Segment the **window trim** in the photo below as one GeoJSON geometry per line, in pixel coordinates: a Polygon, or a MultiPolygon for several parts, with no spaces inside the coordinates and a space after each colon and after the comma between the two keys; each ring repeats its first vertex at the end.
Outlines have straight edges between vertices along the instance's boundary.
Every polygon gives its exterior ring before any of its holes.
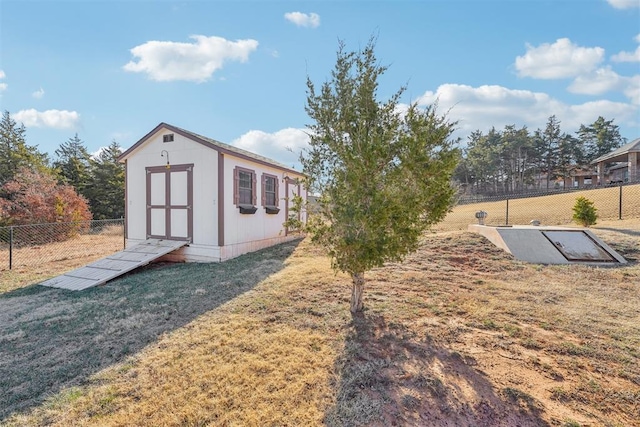
{"type": "Polygon", "coordinates": [[[174,134],[172,133],[168,134],[163,134],[163,143],[173,142],[174,140],[174,134]]]}
{"type": "Polygon", "coordinates": [[[246,168],[237,165],[234,169],[234,205],[240,208],[240,213],[252,214],[256,212],[257,192],[256,171],[246,168]],[[240,172],[250,174],[252,186],[251,191],[251,204],[240,204],[240,172]]]}
{"type": "Polygon", "coordinates": [[[277,214],[279,211],[279,180],[278,176],[272,174],[266,173],[262,173],[261,180],[261,203],[264,208],[268,214],[277,214]],[[267,204],[267,193],[266,188],[268,179],[273,179],[274,185],[274,204],[267,204]]]}

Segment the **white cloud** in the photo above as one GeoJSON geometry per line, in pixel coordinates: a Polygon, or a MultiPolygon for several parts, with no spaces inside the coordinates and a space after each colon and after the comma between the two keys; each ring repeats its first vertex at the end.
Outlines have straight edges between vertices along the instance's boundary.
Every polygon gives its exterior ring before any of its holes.
{"type": "Polygon", "coordinates": [[[320,16],[315,13],[310,13],[308,14],[295,11],[297,12],[289,12],[284,15],[285,19],[293,23],[299,27],[304,27],[317,28],[320,24],[320,16]]]}
{"type": "Polygon", "coordinates": [[[59,129],[74,129],[79,125],[80,117],[76,111],[58,110],[48,110],[41,112],[34,109],[30,109],[26,110],[22,110],[12,115],[17,122],[21,122],[27,127],[43,127],[59,129]]]}
{"type": "Polygon", "coordinates": [[[580,124],[592,123],[598,116],[613,117],[620,123],[634,123],[640,111],[639,105],[603,100],[574,105],[568,105],[544,93],[510,89],[500,86],[486,86],[474,87],[456,84],[443,84],[435,92],[429,91],[418,99],[419,105],[429,105],[437,101],[440,114],[449,111],[449,119],[459,121],[457,135],[464,137],[474,130],[488,131],[493,125],[499,129],[507,125],[515,124],[518,128],[525,125],[532,130],[544,127],[549,116],[555,114],[561,122],[562,130],[569,133],[577,130],[580,124]]]}
{"type": "Polygon", "coordinates": [[[38,90],[33,92],[32,95],[33,98],[40,99],[44,96],[45,92],[42,87],[38,90]]]}
{"type": "Polygon", "coordinates": [[[607,0],[608,3],[612,6],[617,9],[627,9],[636,7],[640,7],[640,2],[637,0],[607,0]]]}
{"type": "Polygon", "coordinates": [[[309,137],[304,129],[292,128],[286,128],[273,133],[268,133],[258,130],[252,130],[248,132],[231,142],[231,145],[256,153],[289,166],[295,165],[296,169],[300,169],[299,160],[299,156],[301,151],[308,146],[309,137]]]}
{"type": "Polygon", "coordinates": [[[589,48],[576,46],[567,38],[559,38],[554,44],[544,43],[537,47],[527,44],[527,52],[522,56],[517,57],[515,63],[515,67],[520,77],[530,77],[544,79],[554,79],[572,77],[591,71],[603,60],[605,49],[598,47],[589,48]]]}
{"type": "MultiPolygon", "coordinates": [[[[0,85],[0,92],[1,92],[7,89],[8,85],[7,83],[1,82],[0,85]]],[[[0,79],[4,79],[6,76],[5,72],[2,70],[0,70],[0,79]]]]}
{"type": "MultiPolygon", "coordinates": [[[[611,57],[611,60],[617,62],[640,62],[640,46],[638,46],[634,52],[629,52],[623,51],[616,54],[611,57]]],[[[640,34],[633,38],[636,42],[640,43],[640,34]]],[[[640,5],[640,0],[639,3],[640,5]]]]}
{"type": "Polygon", "coordinates": [[[633,52],[627,52],[623,51],[619,53],[612,56],[610,60],[617,62],[640,62],[640,46],[633,52]]]}
{"type": "Polygon", "coordinates": [[[626,78],[622,77],[612,70],[608,65],[607,67],[598,69],[590,73],[579,76],[574,80],[568,88],[569,92],[590,95],[600,95],[610,91],[619,90],[623,87],[626,78]]]}
{"type": "Polygon", "coordinates": [[[95,151],[91,153],[90,152],[90,157],[95,160],[99,160],[98,159],[102,152],[106,150],[109,147],[105,146],[101,146],[95,151]]]}
{"type": "Polygon", "coordinates": [[[635,75],[635,76],[628,78],[628,82],[627,86],[623,91],[625,95],[629,98],[634,105],[640,106],[640,75],[635,75]]]}
{"type": "Polygon", "coordinates": [[[232,61],[247,62],[250,53],[257,49],[258,41],[250,39],[231,41],[215,36],[208,37],[200,35],[189,36],[195,43],[187,43],[164,41],[150,41],[132,48],[130,51],[137,61],[131,61],[122,67],[125,71],[147,73],[150,79],[158,81],[170,81],[181,80],[199,82],[204,82],[211,78],[214,72],[222,68],[225,62],[232,61]]]}

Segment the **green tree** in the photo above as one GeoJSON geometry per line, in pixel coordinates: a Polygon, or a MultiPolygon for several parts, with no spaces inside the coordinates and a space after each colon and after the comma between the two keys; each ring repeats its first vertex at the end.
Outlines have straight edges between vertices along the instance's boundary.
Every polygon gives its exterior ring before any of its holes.
{"type": "Polygon", "coordinates": [[[558,157],[556,163],[556,170],[555,177],[562,177],[565,182],[570,176],[571,171],[576,167],[582,165],[582,160],[584,157],[580,140],[567,133],[563,133],[560,137],[558,147],[558,157]]]}
{"type": "Polygon", "coordinates": [[[502,151],[505,159],[507,187],[510,191],[520,190],[524,188],[526,180],[532,169],[533,151],[533,145],[527,128],[523,126],[522,128],[516,129],[515,125],[507,125],[502,133],[502,151]]]}
{"type": "Polygon", "coordinates": [[[329,80],[318,89],[308,77],[306,110],[313,123],[308,126],[310,138],[309,148],[300,156],[307,179],[307,188],[320,194],[319,211],[309,222],[312,240],[325,248],[332,260],[333,268],[347,273],[352,277],[351,313],[362,312],[365,272],[388,261],[398,261],[417,248],[419,238],[426,229],[444,218],[451,206],[454,193],[450,180],[459,158],[459,152],[450,138],[455,125],[436,113],[436,107],[421,109],[412,103],[403,114],[399,108],[399,100],[404,91],[404,86],[384,103],[377,99],[378,79],[388,68],[377,63],[374,51],[375,43],[372,38],[362,51],[346,52],[344,43],[340,42],[336,63],[329,80]]]}
{"type": "Polygon", "coordinates": [[[124,165],[118,162],[118,157],[122,152],[120,145],[114,140],[110,145],[102,149],[95,159],[91,160],[91,174],[86,191],[94,218],[95,219],[109,219],[124,217],[124,190],[125,184],[124,169],[124,165]]]}
{"type": "Polygon", "coordinates": [[[86,148],[83,141],[79,138],[77,132],[74,137],[63,143],[55,151],[57,158],[53,165],[60,175],[63,183],[73,186],[79,194],[86,195],[86,188],[88,184],[90,176],[90,163],[91,157],[86,148]]]}
{"type": "Polygon", "coordinates": [[[556,167],[557,169],[560,150],[560,143],[561,135],[560,122],[555,115],[551,115],[548,120],[544,130],[539,129],[535,131],[534,143],[534,147],[539,164],[539,170],[546,172],[546,188],[549,189],[551,180],[556,178],[556,167]]]}
{"type": "Polygon", "coordinates": [[[47,165],[48,161],[46,154],[40,153],[36,147],[27,145],[25,137],[26,130],[23,124],[19,125],[11,117],[9,111],[4,111],[0,124],[0,185],[12,180],[20,169],[24,167],[44,172],[48,169],[47,165]]]}
{"type": "Polygon", "coordinates": [[[581,196],[576,199],[576,203],[572,209],[574,213],[573,216],[573,220],[577,223],[585,227],[588,227],[592,225],[595,225],[598,217],[597,213],[597,209],[594,205],[594,202],[586,198],[581,196]]]}
{"type": "Polygon", "coordinates": [[[591,161],[614,150],[624,144],[625,140],[620,134],[618,125],[613,124],[614,120],[606,120],[600,115],[593,124],[586,126],[582,124],[577,132],[579,138],[582,140],[585,147],[586,160],[591,161]]]}

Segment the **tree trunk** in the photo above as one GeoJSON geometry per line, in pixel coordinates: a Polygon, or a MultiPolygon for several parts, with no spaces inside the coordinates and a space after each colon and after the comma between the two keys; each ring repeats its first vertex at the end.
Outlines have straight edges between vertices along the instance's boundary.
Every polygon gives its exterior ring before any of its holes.
{"type": "Polygon", "coordinates": [[[350,310],[352,314],[362,312],[363,308],[363,298],[364,286],[365,282],[364,273],[356,273],[352,275],[352,289],[350,305],[350,310]]]}

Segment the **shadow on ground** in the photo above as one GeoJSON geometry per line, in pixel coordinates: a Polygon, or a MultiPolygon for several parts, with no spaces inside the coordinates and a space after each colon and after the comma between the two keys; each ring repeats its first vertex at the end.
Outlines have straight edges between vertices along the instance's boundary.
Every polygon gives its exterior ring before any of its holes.
{"type": "Polygon", "coordinates": [[[325,418],[326,424],[330,426],[363,425],[376,426],[521,426],[549,426],[542,418],[539,404],[529,395],[517,389],[511,388],[496,390],[483,374],[474,368],[474,360],[440,346],[428,337],[417,337],[402,325],[387,323],[383,317],[366,315],[353,318],[352,329],[345,344],[345,351],[336,369],[340,376],[336,404],[327,411],[325,418]]]}
{"type": "Polygon", "coordinates": [[[99,287],[78,292],[47,288],[35,285],[0,295],[0,422],[15,411],[25,411],[66,387],[81,384],[92,374],[122,360],[155,340],[162,334],[181,327],[200,315],[221,305],[256,286],[260,282],[284,267],[284,262],[300,242],[294,241],[242,256],[224,263],[153,265],[99,287]]]}

